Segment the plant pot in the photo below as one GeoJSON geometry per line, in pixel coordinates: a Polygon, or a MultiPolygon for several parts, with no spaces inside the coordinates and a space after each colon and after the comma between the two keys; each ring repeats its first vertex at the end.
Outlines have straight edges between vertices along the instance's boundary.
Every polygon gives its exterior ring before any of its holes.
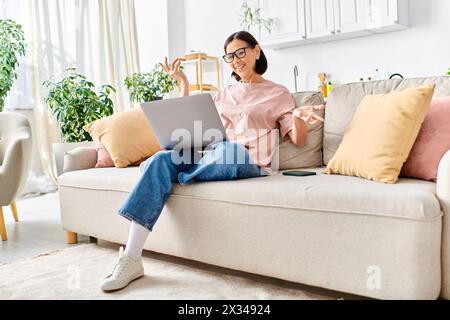
{"type": "Polygon", "coordinates": [[[57,175],[57,176],[61,175],[63,171],[64,159],[64,155],[68,152],[78,147],[86,147],[95,146],[95,143],[91,141],[82,141],[84,142],[66,143],[54,143],[52,144],[53,150],[53,154],[56,167],[57,175]]]}

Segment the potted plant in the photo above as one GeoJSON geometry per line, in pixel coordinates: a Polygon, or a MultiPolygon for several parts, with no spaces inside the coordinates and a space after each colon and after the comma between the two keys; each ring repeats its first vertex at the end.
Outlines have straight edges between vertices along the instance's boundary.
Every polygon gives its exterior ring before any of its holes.
{"type": "Polygon", "coordinates": [[[139,103],[148,102],[154,100],[159,100],[163,98],[164,94],[169,92],[175,88],[176,82],[171,76],[164,72],[160,65],[156,64],[152,71],[148,73],[137,73],[130,75],[125,78],[124,83],[129,92],[131,101],[139,103]]]}
{"type": "Polygon", "coordinates": [[[88,123],[113,114],[113,102],[109,97],[111,93],[117,91],[110,85],[106,85],[96,88],[95,85],[84,76],[76,73],[74,68],[66,69],[65,76],[60,80],[51,79],[43,83],[48,89],[48,93],[45,99],[46,103],[58,121],[61,135],[63,143],[54,143],[53,148],[58,175],[62,170],[62,163],[64,152],[79,146],[89,144],[85,141],[92,141],[92,137],[82,128],[88,123]]]}
{"type": "Polygon", "coordinates": [[[262,27],[270,34],[271,34],[274,22],[274,18],[269,18],[265,19],[260,17],[260,12],[261,8],[254,9],[248,5],[247,1],[243,1],[241,8],[240,23],[242,28],[246,31],[250,31],[252,26],[262,27]]]}
{"type": "Polygon", "coordinates": [[[17,77],[16,69],[19,65],[18,58],[21,56],[25,56],[25,41],[22,26],[13,21],[8,19],[6,20],[0,19],[0,112],[3,111],[5,99],[13,84],[17,77]]]}

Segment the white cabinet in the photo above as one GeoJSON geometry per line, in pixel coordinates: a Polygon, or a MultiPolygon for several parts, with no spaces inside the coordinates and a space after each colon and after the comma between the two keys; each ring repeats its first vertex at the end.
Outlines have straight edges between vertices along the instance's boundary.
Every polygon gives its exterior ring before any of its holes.
{"type": "Polygon", "coordinates": [[[366,19],[365,0],[334,0],[334,12],[336,33],[358,32],[366,29],[366,19]]]}
{"type": "Polygon", "coordinates": [[[271,34],[260,29],[260,42],[266,48],[277,49],[300,45],[304,45],[312,43],[330,41],[392,31],[406,28],[408,21],[408,0],[289,0],[285,1],[265,0],[259,0],[262,17],[273,18],[275,23],[271,34]]]}
{"type": "Polygon", "coordinates": [[[330,34],[335,34],[333,0],[305,0],[305,15],[307,38],[311,39],[315,38],[326,37],[330,36],[330,34]]]}
{"type": "Polygon", "coordinates": [[[365,4],[367,17],[367,22],[366,24],[368,28],[377,33],[402,29],[408,25],[408,17],[407,13],[408,9],[408,4],[407,0],[365,0],[365,4]]]}
{"type": "Polygon", "coordinates": [[[307,35],[307,39],[313,40],[318,39],[324,39],[336,40],[342,38],[348,37],[347,34],[360,35],[369,34],[365,23],[366,19],[365,4],[365,0],[305,0],[305,16],[307,35]]]}
{"type": "Polygon", "coordinates": [[[304,20],[304,4],[303,0],[285,0],[280,3],[279,1],[261,0],[259,2],[259,6],[262,18],[269,17],[274,17],[274,22],[271,34],[262,28],[260,31],[260,41],[266,45],[276,45],[280,43],[286,44],[298,42],[306,39],[305,25],[304,20]]]}

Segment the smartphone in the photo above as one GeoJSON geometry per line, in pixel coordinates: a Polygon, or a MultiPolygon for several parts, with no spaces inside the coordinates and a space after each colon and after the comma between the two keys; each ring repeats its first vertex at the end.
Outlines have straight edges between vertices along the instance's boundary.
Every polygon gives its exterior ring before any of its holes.
{"type": "Polygon", "coordinates": [[[316,175],[316,172],[306,171],[287,171],[283,172],[283,175],[292,176],[309,176],[316,175]]]}

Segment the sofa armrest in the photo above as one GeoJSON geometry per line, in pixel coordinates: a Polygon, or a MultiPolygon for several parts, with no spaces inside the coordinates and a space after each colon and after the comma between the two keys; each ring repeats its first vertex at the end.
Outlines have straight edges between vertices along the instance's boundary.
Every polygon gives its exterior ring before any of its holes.
{"type": "Polygon", "coordinates": [[[65,153],[64,157],[63,168],[63,173],[79,170],[83,170],[87,169],[94,168],[97,162],[97,151],[95,147],[78,147],[65,153]]]}
{"type": "Polygon", "coordinates": [[[442,282],[441,297],[443,298],[450,299],[450,149],[443,157],[440,162],[437,176],[436,193],[440,203],[443,212],[442,229],[442,244],[441,248],[442,252],[442,282]]]}

